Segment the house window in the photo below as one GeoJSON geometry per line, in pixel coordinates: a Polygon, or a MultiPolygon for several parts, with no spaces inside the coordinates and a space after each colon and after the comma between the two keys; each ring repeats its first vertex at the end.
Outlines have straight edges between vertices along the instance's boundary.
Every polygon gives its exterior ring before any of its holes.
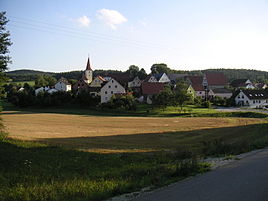
{"type": "Polygon", "coordinates": [[[117,88],[117,85],[115,85],[115,88],[117,88]]]}
{"type": "Polygon", "coordinates": [[[115,80],[112,80],[112,84],[114,81],[115,80]]]}
{"type": "Polygon", "coordinates": [[[110,84],[108,87],[111,88],[110,84]]]}
{"type": "Polygon", "coordinates": [[[240,99],[240,96],[238,96],[238,99],[240,99]]]}
{"type": "Polygon", "coordinates": [[[105,91],[105,94],[107,94],[107,91],[105,91]]]}
{"type": "Polygon", "coordinates": [[[111,91],[111,94],[113,94],[113,91],[111,91]]]}
{"type": "Polygon", "coordinates": [[[253,100],[253,104],[255,104],[255,100],[253,100]]]}
{"type": "Polygon", "coordinates": [[[242,94],[242,99],[244,99],[244,96],[242,94]]]}
{"type": "Polygon", "coordinates": [[[201,90],[199,93],[200,94],[202,94],[201,90]]]}

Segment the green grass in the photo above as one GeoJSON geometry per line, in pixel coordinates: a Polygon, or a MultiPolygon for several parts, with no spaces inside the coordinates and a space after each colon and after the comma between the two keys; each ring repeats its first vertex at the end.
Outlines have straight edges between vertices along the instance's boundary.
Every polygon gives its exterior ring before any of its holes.
{"type": "Polygon", "coordinates": [[[12,82],[8,82],[8,84],[14,84],[23,86],[25,83],[29,84],[30,86],[34,86],[35,85],[35,81],[15,81],[17,82],[10,81],[12,82]]]}
{"type": "MultiPolygon", "coordinates": [[[[168,152],[164,151],[144,153],[111,153],[107,154],[84,152],[57,146],[53,146],[39,142],[30,142],[8,139],[1,128],[0,141],[0,201],[12,200],[31,201],[39,200],[48,201],[100,201],[116,195],[135,191],[148,186],[162,186],[179,180],[188,176],[207,171],[210,168],[208,164],[198,162],[197,158],[211,156],[228,156],[237,154],[264,147],[268,145],[268,125],[264,120],[264,123],[234,127],[199,130],[184,132],[154,133],[145,135],[141,134],[129,136],[121,136],[101,137],[95,140],[99,141],[105,140],[111,143],[113,140],[130,142],[135,138],[139,138],[142,143],[135,145],[139,148],[148,148],[154,141],[154,137],[161,136],[163,143],[170,141],[174,142],[173,150],[168,152]]],[[[51,108],[47,112],[83,114],[92,115],[96,113],[100,115],[106,115],[98,111],[90,110],[87,111],[83,108],[72,108],[66,112],[66,108],[51,108]]],[[[197,108],[193,106],[188,106],[188,112],[182,113],[188,115],[207,115],[216,116],[219,114],[215,110],[211,109],[197,108]]],[[[176,108],[169,107],[165,110],[155,109],[149,112],[155,112],[147,115],[158,116],[174,116],[178,114],[176,108]]],[[[146,115],[149,106],[140,105],[136,115],[146,115]]],[[[256,117],[253,115],[260,115],[253,113],[246,114],[222,113],[227,116],[238,115],[256,117]]],[[[45,109],[34,108],[27,111],[45,111],[45,109]]],[[[131,144],[126,145],[122,144],[122,148],[128,148],[131,144]]],[[[3,106],[12,107],[14,106],[6,104],[3,106]]]]}
{"type": "MultiPolygon", "coordinates": [[[[222,129],[214,129],[207,131],[203,131],[205,136],[199,135],[200,131],[190,132],[186,135],[180,136],[179,132],[165,136],[166,140],[171,140],[178,135],[184,143],[179,145],[171,153],[166,151],[145,153],[113,153],[107,154],[84,152],[50,145],[41,143],[20,141],[4,138],[0,142],[0,200],[14,200],[31,201],[35,200],[76,201],[93,201],[102,200],[116,195],[135,191],[148,186],[160,186],[177,181],[188,176],[207,171],[210,165],[203,163],[199,163],[196,158],[209,156],[213,155],[220,156],[224,155],[228,156],[252,150],[257,148],[261,148],[268,145],[268,124],[257,124],[243,127],[222,129]]],[[[142,144],[138,146],[147,146],[142,144]]]]}

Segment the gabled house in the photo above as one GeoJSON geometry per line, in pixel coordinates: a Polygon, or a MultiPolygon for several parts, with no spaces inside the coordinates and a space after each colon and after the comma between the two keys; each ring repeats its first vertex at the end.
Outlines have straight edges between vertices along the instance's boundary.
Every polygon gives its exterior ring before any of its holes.
{"type": "Polygon", "coordinates": [[[89,86],[92,87],[102,87],[102,85],[105,81],[106,83],[106,79],[101,76],[96,76],[98,77],[95,77],[89,86]]]}
{"type": "Polygon", "coordinates": [[[170,82],[171,85],[175,85],[177,81],[177,80],[182,79],[183,79],[188,76],[185,74],[167,74],[168,78],[169,78],[170,82]]]}
{"type": "Polygon", "coordinates": [[[233,80],[230,85],[235,88],[237,88],[235,89],[239,88],[254,89],[255,88],[252,82],[248,79],[235,79],[237,80],[233,80]]]}
{"type": "Polygon", "coordinates": [[[141,81],[137,75],[133,80],[128,82],[128,88],[136,88],[141,86],[142,80],[141,81]]]}
{"type": "Polygon", "coordinates": [[[196,96],[201,97],[203,99],[205,99],[206,93],[204,86],[202,85],[203,81],[203,76],[187,76],[186,79],[192,87],[194,90],[196,94],[196,96]]]}
{"type": "Polygon", "coordinates": [[[142,86],[141,89],[142,87],[143,101],[144,101],[149,104],[152,104],[152,100],[151,99],[153,95],[158,94],[164,89],[165,83],[153,82],[143,82],[141,86],[142,86]]]}
{"type": "Polygon", "coordinates": [[[212,89],[211,92],[211,96],[214,97],[219,97],[224,99],[228,99],[231,98],[232,94],[232,91],[228,89],[222,88],[214,88],[216,89],[212,89]]]}
{"type": "Polygon", "coordinates": [[[261,108],[267,106],[268,106],[268,92],[265,90],[241,90],[237,92],[234,98],[237,106],[246,106],[252,108],[261,108]]]}
{"type": "Polygon", "coordinates": [[[264,89],[268,88],[267,84],[263,83],[256,83],[255,86],[255,88],[260,89],[264,89]]]}
{"type": "Polygon", "coordinates": [[[101,103],[103,103],[108,102],[111,98],[113,95],[120,94],[125,94],[126,92],[125,88],[117,81],[113,78],[104,84],[104,86],[100,89],[101,103]]]}
{"type": "Polygon", "coordinates": [[[158,82],[158,81],[154,75],[148,75],[146,79],[145,78],[144,82],[154,82],[152,83],[157,82],[158,82]]]}
{"type": "Polygon", "coordinates": [[[157,82],[162,83],[170,83],[170,80],[166,73],[161,73],[159,74],[154,74],[154,76],[157,80],[157,82]]]}
{"type": "Polygon", "coordinates": [[[127,88],[128,86],[128,82],[131,81],[131,77],[129,73],[115,73],[111,74],[108,74],[108,76],[106,76],[114,79],[122,85],[120,86],[124,86],[122,87],[127,88]]]}
{"type": "Polygon", "coordinates": [[[47,86],[43,87],[42,87],[35,89],[35,95],[37,95],[42,92],[45,92],[51,94],[57,92],[58,90],[54,88],[46,87],[47,86]]]}
{"type": "Polygon", "coordinates": [[[89,84],[92,82],[93,78],[93,71],[91,67],[89,58],[88,57],[87,66],[86,64],[86,69],[82,74],[81,79],[76,82],[73,86],[73,90],[78,91],[82,90],[86,90],[86,92],[89,88],[89,84]]]}
{"type": "Polygon", "coordinates": [[[68,92],[66,91],[71,91],[71,87],[72,89],[70,82],[69,84],[68,80],[62,77],[61,77],[55,85],[55,89],[59,91],[63,91],[68,92]]]}
{"type": "Polygon", "coordinates": [[[203,79],[202,85],[206,88],[208,89],[223,88],[228,85],[228,82],[226,76],[222,73],[211,73],[209,72],[204,74],[203,79]]]}

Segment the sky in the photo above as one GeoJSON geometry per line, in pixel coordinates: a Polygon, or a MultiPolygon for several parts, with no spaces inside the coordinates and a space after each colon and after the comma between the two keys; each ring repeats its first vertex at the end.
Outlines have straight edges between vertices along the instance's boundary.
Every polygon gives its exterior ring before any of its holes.
{"type": "Polygon", "coordinates": [[[84,70],[89,55],[93,69],[104,69],[127,70],[130,65],[136,65],[150,73],[150,67],[155,63],[166,63],[170,68],[178,70],[199,70],[211,68],[237,68],[254,69],[268,71],[268,0],[168,0],[137,0],[133,1],[119,0],[22,0],[0,0],[0,11],[5,11],[9,22],[6,27],[10,32],[13,45],[9,48],[13,63],[9,65],[9,70],[31,69],[55,72],[62,72],[76,70],[84,70]]]}

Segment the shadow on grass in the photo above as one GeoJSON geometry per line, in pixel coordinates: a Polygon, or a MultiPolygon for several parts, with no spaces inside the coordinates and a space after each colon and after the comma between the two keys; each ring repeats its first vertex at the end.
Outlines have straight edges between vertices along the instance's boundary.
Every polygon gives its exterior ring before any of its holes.
{"type": "Polygon", "coordinates": [[[52,138],[39,141],[49,143],[46,145],[41,143],[10,140],[0,140],[0,200],[40,200],[73,201],[77,200],[82,201],[86,200],[91,201],[103,200],[109,197],[123,193],[134,191],[146,186],[157,185],[163,185],[177,180],[186,176],[192,175],[207,170],[207,165],[206,167],[198,165],[195,161],[181,162],[185,155],[192,156],[191,154],[181,152],[181,150],[193,151],[197,154],[204,155],[204,149],[207,155],[215,153],[219,154],[223,151],[249,151],[249,149],[259,148],[268,144],[268,124],[257,124],[244,126],[224,128],[198,130],[189,132],[157,133],[85,138],[52,138]],[[156,150],[167,149],[173,152],[126,153],[112,153],[106,154],[76,151],[70,148],[97,149],[104,149],[108,150],[115,149],[158,149],[156,150]],[[235,146],[227,147],[225,146],[236,142],[235,146]],[[237,145],[243,145],[242,149],[237,149],[237,145]],[[64,145],[64,147],[52,146],[57,144],[64,145]],[[203,143],[203,141],[212,142],[212,143],[203,143]],[[222,141],[215,141],[217,139],[222,141]]]}
{"type": "Polygon", "coordinates": [[[111,152],[115,151],[122,152],[148,152],[152,151],[175,150],[180,148],[185,149],[189,149],[200,154],[204,146],[204,142],[219,140],[223,141],[224,143],[231,144],[241,142],[251,144],[256,143],[260,144],[264,143],[264,144],[268,143],[268,126],[267,122],[262,124],[258,124],[241,126],[217,128],[195,130],[189,131],[166,132],[158,133],[135,134],[106,136],[88,137],[57,138],[48,138],[40,139],[39,142],[44,142],[50,144],[90,151],[103,152],[111,152]]]}

